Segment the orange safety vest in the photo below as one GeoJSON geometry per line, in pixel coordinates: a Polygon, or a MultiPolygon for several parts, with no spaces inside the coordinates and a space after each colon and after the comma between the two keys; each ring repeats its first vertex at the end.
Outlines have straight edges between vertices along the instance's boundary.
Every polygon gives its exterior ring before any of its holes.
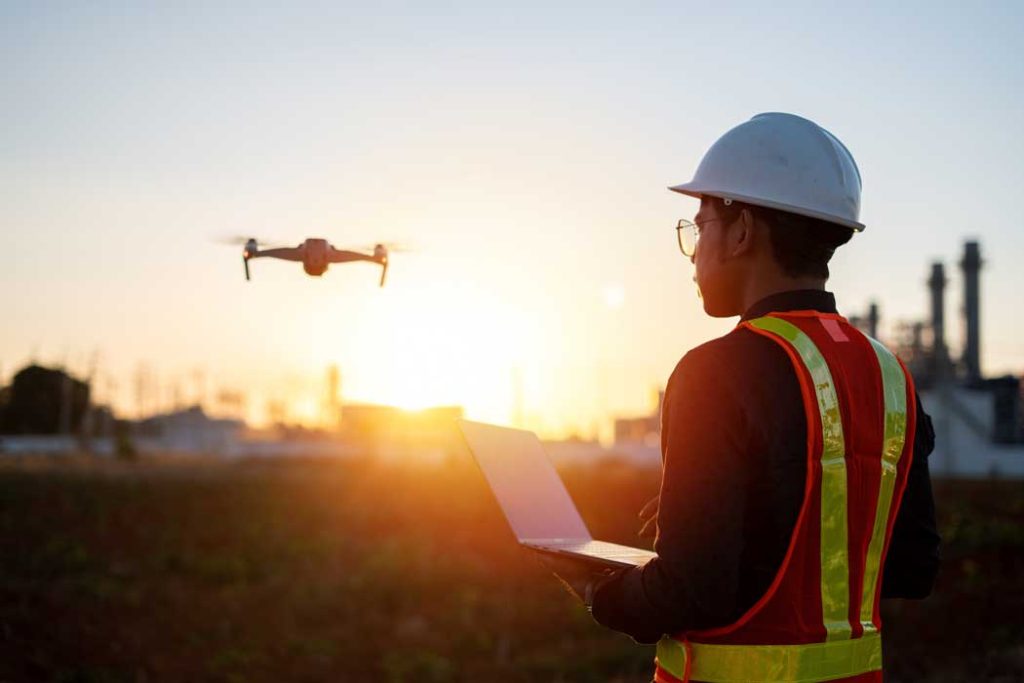
{"type": "Polygon", "coordinates": [[[807,471],[804,499],[782,564],[764,596],[734,623],[715,629],[685,632],[664,637],[657,645],[655,680],[659,683],[694,681],[717,683],[747,682],[880,681],[882,667],[880,601],[882,568],[912,458],[916,412],[913,379],[900,361],[880,343],[864,335],[840,315],[813,311],[776,312],[738,324],[781,345],[791,360],[799,379],[807,421],[807,471]]]}

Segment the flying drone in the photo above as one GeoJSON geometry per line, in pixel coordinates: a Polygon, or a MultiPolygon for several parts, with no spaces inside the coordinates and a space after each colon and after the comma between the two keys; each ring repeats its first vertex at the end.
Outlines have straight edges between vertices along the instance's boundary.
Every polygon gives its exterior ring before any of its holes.
{"type": "Polygon", "coordinates": [[[389,249],[385,244],[377,244],[373,246],[372,253],[337,249],[324,238],[309,238],[296,247],[277,247],[260,249],[256,239],[250,237],[244,242],[243,257],[246,279],[250,281],[249,261],[255,258],[270,257],[284,260],[301,262],[306,273],[312,276],[321,276],[328,268],[330,264],[364,261],[382,265],[380,287],[384,286],[387,272],[389,249]]]}

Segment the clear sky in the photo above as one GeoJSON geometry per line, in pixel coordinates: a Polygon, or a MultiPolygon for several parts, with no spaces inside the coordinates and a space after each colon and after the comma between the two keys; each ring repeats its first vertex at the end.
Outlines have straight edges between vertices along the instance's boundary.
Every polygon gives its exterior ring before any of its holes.
{"type": "Polygon", "coordinates": [[[462,402],[474,418],[508,421],[519,395],[527,424],[551,434],[573,430],[592,433],[608,413],[643,413],[679,358],[691,347],[729,330],[736,321],[706,319],[691,283],[692,267],[677,251],[673,225],[696,211],[696,203],[664,188],[689,179],[704,151],[724,131],[762,111],[790,111],[813,119],[843,139],[861,166],[865,231],[836,254],[830,286],[844,314],[861,314],[871,299],[880,301],[884,334],[898,321],[926,317],[928,264],[943,259],[951,276],[947,312],[950,345],[960,349],[960,256],[965,238],[982,240],[982,362],[985,373],[1024,372],[1024,323],[1016,312],[1024,285],[1024,233],[1016,210],[1024,180],[1024,60],[1019,57],[1024,15],[1019,3],[946,6],[934,3],[825,4],[617,3],[334,3],[276,6],[247,3],[148,6],[0,3],[0,316],[0,380],[31,358],[83,371],[97,353],[99,393],[131,413],[137,368],[147,366],[167,395],[232,388],[248,391],[253,418],[270,397],[286,401],[295,417],[314,416],[327,365],[340,365],[346,399],[414,404],[462,402]],[[413,244],[417,252],[394,255],[387,288],[376,288],[377,269],[365,263],[332,268],[322,279],[309,278],[293,263],[254,261],[252,282],[245,283],[238,250],[211,241],[234,233],[291,242],[322,235],[341,248],[387,240],[413,244]]]}

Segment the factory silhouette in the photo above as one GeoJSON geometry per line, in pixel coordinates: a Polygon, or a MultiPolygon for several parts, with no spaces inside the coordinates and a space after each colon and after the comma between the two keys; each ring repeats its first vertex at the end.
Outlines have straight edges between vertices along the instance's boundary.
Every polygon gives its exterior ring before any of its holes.
{"type": "Polygon", "coordinates": [[[948,282],[943,262],[933,262],[927,283],[930,294],[930,320],[927,324],[919,322],[911,326],[909,337],[895,347],[915,378],[926,411],[931,415],[936,434],[936,450],[931,459],[933,472],[949,475],[982,476],[1024,476],[1024,409],[1019,376],[984,377],[981,368],[981,296],[980,277],[983,263],[979,241],[967,241],[959,264],[962,277],[962,352],[954,359],[947,342],[946,325],[946,289],[948,282]]]}

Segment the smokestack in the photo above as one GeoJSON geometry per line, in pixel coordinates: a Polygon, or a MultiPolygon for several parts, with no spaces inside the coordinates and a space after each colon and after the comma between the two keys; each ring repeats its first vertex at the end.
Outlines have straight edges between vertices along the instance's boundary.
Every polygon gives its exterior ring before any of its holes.
{"type": "Polygon", "coordinates": [[[874,339],[878,339],[877,331],[879,319],[879,313],[877,303],[871,301],[869,308],[868,320],[869,336],[874,339]]]}
{"type": "Polygon", "coordinates": [[[964,345],[963,362],[967,375],[968,382],[973,383],[981,380],[980,361],[980,306],[979,277],[982,264],[979,243],[975,241],[965,242],[964,257],[960,264],[963,272],[964,286],[964,306],[963,310],[966,336],[964,345]]]}
{"type": "Polygon", "coordinates": [[[932,272],[928,284],[931,291],[931,301],[932,355],[936,373],[944,373],[947,364],[948,356],[945,340],[944,319],[944,289],[947,282],[944,273],[944,265],[940,262],[934,262],[932,266],[932,272]]]}

